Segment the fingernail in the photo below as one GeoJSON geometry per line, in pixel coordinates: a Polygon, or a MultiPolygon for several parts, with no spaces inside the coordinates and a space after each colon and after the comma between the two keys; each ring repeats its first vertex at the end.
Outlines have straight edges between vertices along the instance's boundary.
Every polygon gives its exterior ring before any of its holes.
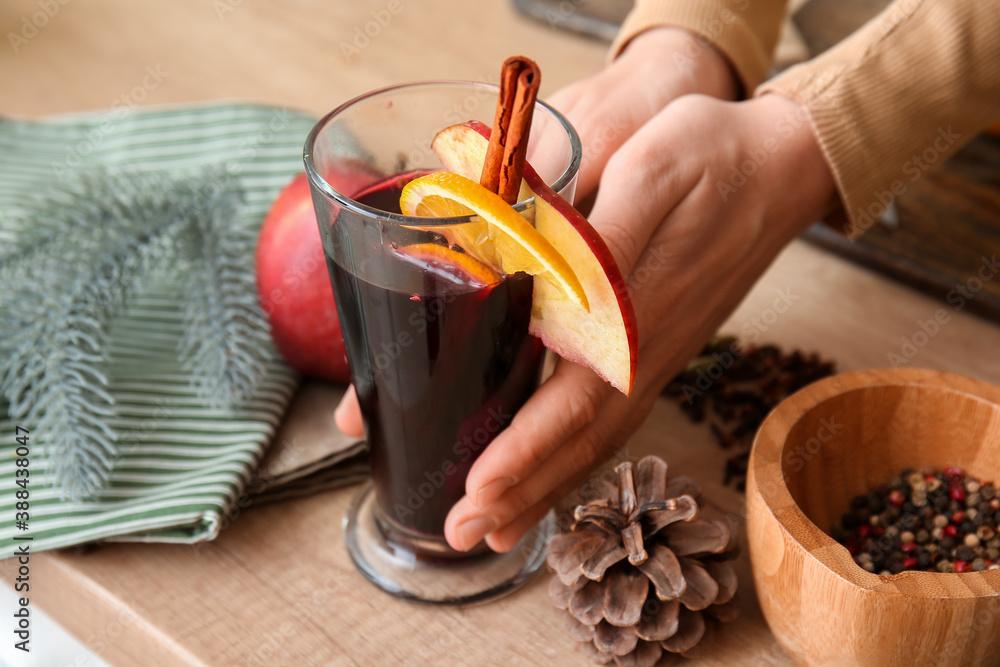
{"type": "Polygon", "coordinates": [[[485,516],[481,516],[469,520],[459,525],[456,530],[458,540],[461,551],[467,551],[480,542],[486,535],[495,530],[498,526],[497,521],[491,517],[485,516]]]}
{"type": "Polygon", "coordinates": [[[477,507],[483,508],[493,503],[508,489],[514,485],[514,479],[510,477],[505,477],[493,481],[482,487],[478,493],[477,498],[475,503],[477,507]]]}

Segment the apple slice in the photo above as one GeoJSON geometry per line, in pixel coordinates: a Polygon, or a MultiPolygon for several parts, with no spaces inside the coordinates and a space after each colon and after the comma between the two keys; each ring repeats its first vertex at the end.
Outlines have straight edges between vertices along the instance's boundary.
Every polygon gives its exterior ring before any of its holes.
{"type": "MultiPolygon", "coordinates": [[[[527,163],[519,198],[523,200],[531,197],[535,199],[535,228],[569,261],[581,283],[589,305],[589,311],[569,299],[548,281],[536,280],[534,284],[530,330],[549,348],[567,360],[589,367],[627,396],[631,391],[636,373],[638,344],[636,317],[622,274],[603,239],[582,215],[546,184],[531,166],[527,163]]],[[[477,120],[444,128],[434,139],[432,147],[447,170],[478,181],[487,150],[490,128],[477,120]]]]}

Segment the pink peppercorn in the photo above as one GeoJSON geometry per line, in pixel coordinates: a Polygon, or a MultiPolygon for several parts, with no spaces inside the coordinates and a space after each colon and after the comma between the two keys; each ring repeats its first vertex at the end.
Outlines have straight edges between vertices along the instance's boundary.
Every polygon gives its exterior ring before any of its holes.
{"type": "Polygon", "coordinates": [[[869,525],[865,524],[858,527],[857,532],[858,537],[863,540],[868,538],[870,534],[871,529],[869,525]]]}
{"type": "Polygon", "coordinates": [[[900,551],[908,554],[913,552],[917,547],[916,543],[911,542],[907,542],[901,544],[899,548],[900,551]]]}
{"type": "Polygon", "coordinates": [[[951,498],[956,501],[963,502],[965,501],[967,496],[966,491],[961,485],[957,484],[952,484],[950,487],[950,492],[949,494],[951,498]]]}
{"type": "Polygon", "coordinates": [[[912,556],[903,560],[902,565],[904,569],[911,569],[915,568],[918,564],[918,559],[912,556]]]}
{"type": "Polygon", "coordinates": [[[958,527],[953,524],[950,524],[944,528],[944,534],[950,537],[957,539],[959,534],[958,527]]]}
{"type": "Polygon", "coordinates": [[[959,510],[952,514],[951,518],[951,522],[956,523],[954,524],[959,525],[967,520],[967,515],[965,511],[959,510]]]}
{"type": "Polygon", "coordinates": [[[901,491],[897,490],[893,490],[889,495],[889,502],[898,507],[902,506],[905,501],[905,496],[901,491]]]}
{"type": "Polygon", "coordinates": [[[959,561],[954,561],[954,570],[956,573],[960,573],[969,571],[971,567],[967,562],[959,561]]]}

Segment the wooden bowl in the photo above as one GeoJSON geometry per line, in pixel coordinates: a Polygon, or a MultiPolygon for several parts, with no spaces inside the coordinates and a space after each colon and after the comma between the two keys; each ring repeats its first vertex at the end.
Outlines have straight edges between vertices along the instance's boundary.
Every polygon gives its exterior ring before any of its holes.
{"type": "Polygon", "coordinates": [[[1000,570],[954,574],[908,572],[883,577],[863,570],[827,532],[849,507],[852,497],[873,489],[907,468],[960,466],[976,478],[1000,482],[1000,387],[952,374],[918,369],[885,369],[831,376],[804,389],[780,404],[760,427],[751,453],[747,483],[748,538],[754,579],[764,615],[779,643],[799,664],[822,666],[1000,665],[1000,570]]]}

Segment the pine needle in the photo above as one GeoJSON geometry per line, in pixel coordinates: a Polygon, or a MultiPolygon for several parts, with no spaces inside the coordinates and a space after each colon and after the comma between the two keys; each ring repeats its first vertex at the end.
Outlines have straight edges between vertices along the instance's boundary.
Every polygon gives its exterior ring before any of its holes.
{"type": "Polygon", "coordinates": [[[187,259],[192,268],[187,281],[189,303],[182,352],[207,393],[225,394],[220,403],[231,404],[250,395],[262,372],[263,360],[251,352],[264,347],[253,341],[267,333],[253,289],[252,239],[233,224],[241,195],[213,174],[199,173],[182,179],[160,174],[128,175],[101,171],[32,202],[21,214],[23,226],[16,249],[0,253],[0,271],[8,286],[0,295],[0,395],[8,401],[10,417],[36,425],[63,496],[77,500],[92,497],[108,484],[117,456],[117,435],[108,422],[114,417],[114,400],[108,390],[108,330],[114,316],[122,312],[131,297],[156,268],[187,259]]]}
{"type": "Polygon", "coordinates": [[[202,398],[217,407],[230,407],[248,399],[263,374],[267,357],[268,326],[257,296],[254,263],[255,236],[234,222],[238,209],[238,195],[230,191],[219,191],[206,213],[194,219],[195,233],[189,236],[198,242],[190,244],[185,274],[185,332],[178,346],[183,366],[194,374],[194,381],[202,398]]]}

